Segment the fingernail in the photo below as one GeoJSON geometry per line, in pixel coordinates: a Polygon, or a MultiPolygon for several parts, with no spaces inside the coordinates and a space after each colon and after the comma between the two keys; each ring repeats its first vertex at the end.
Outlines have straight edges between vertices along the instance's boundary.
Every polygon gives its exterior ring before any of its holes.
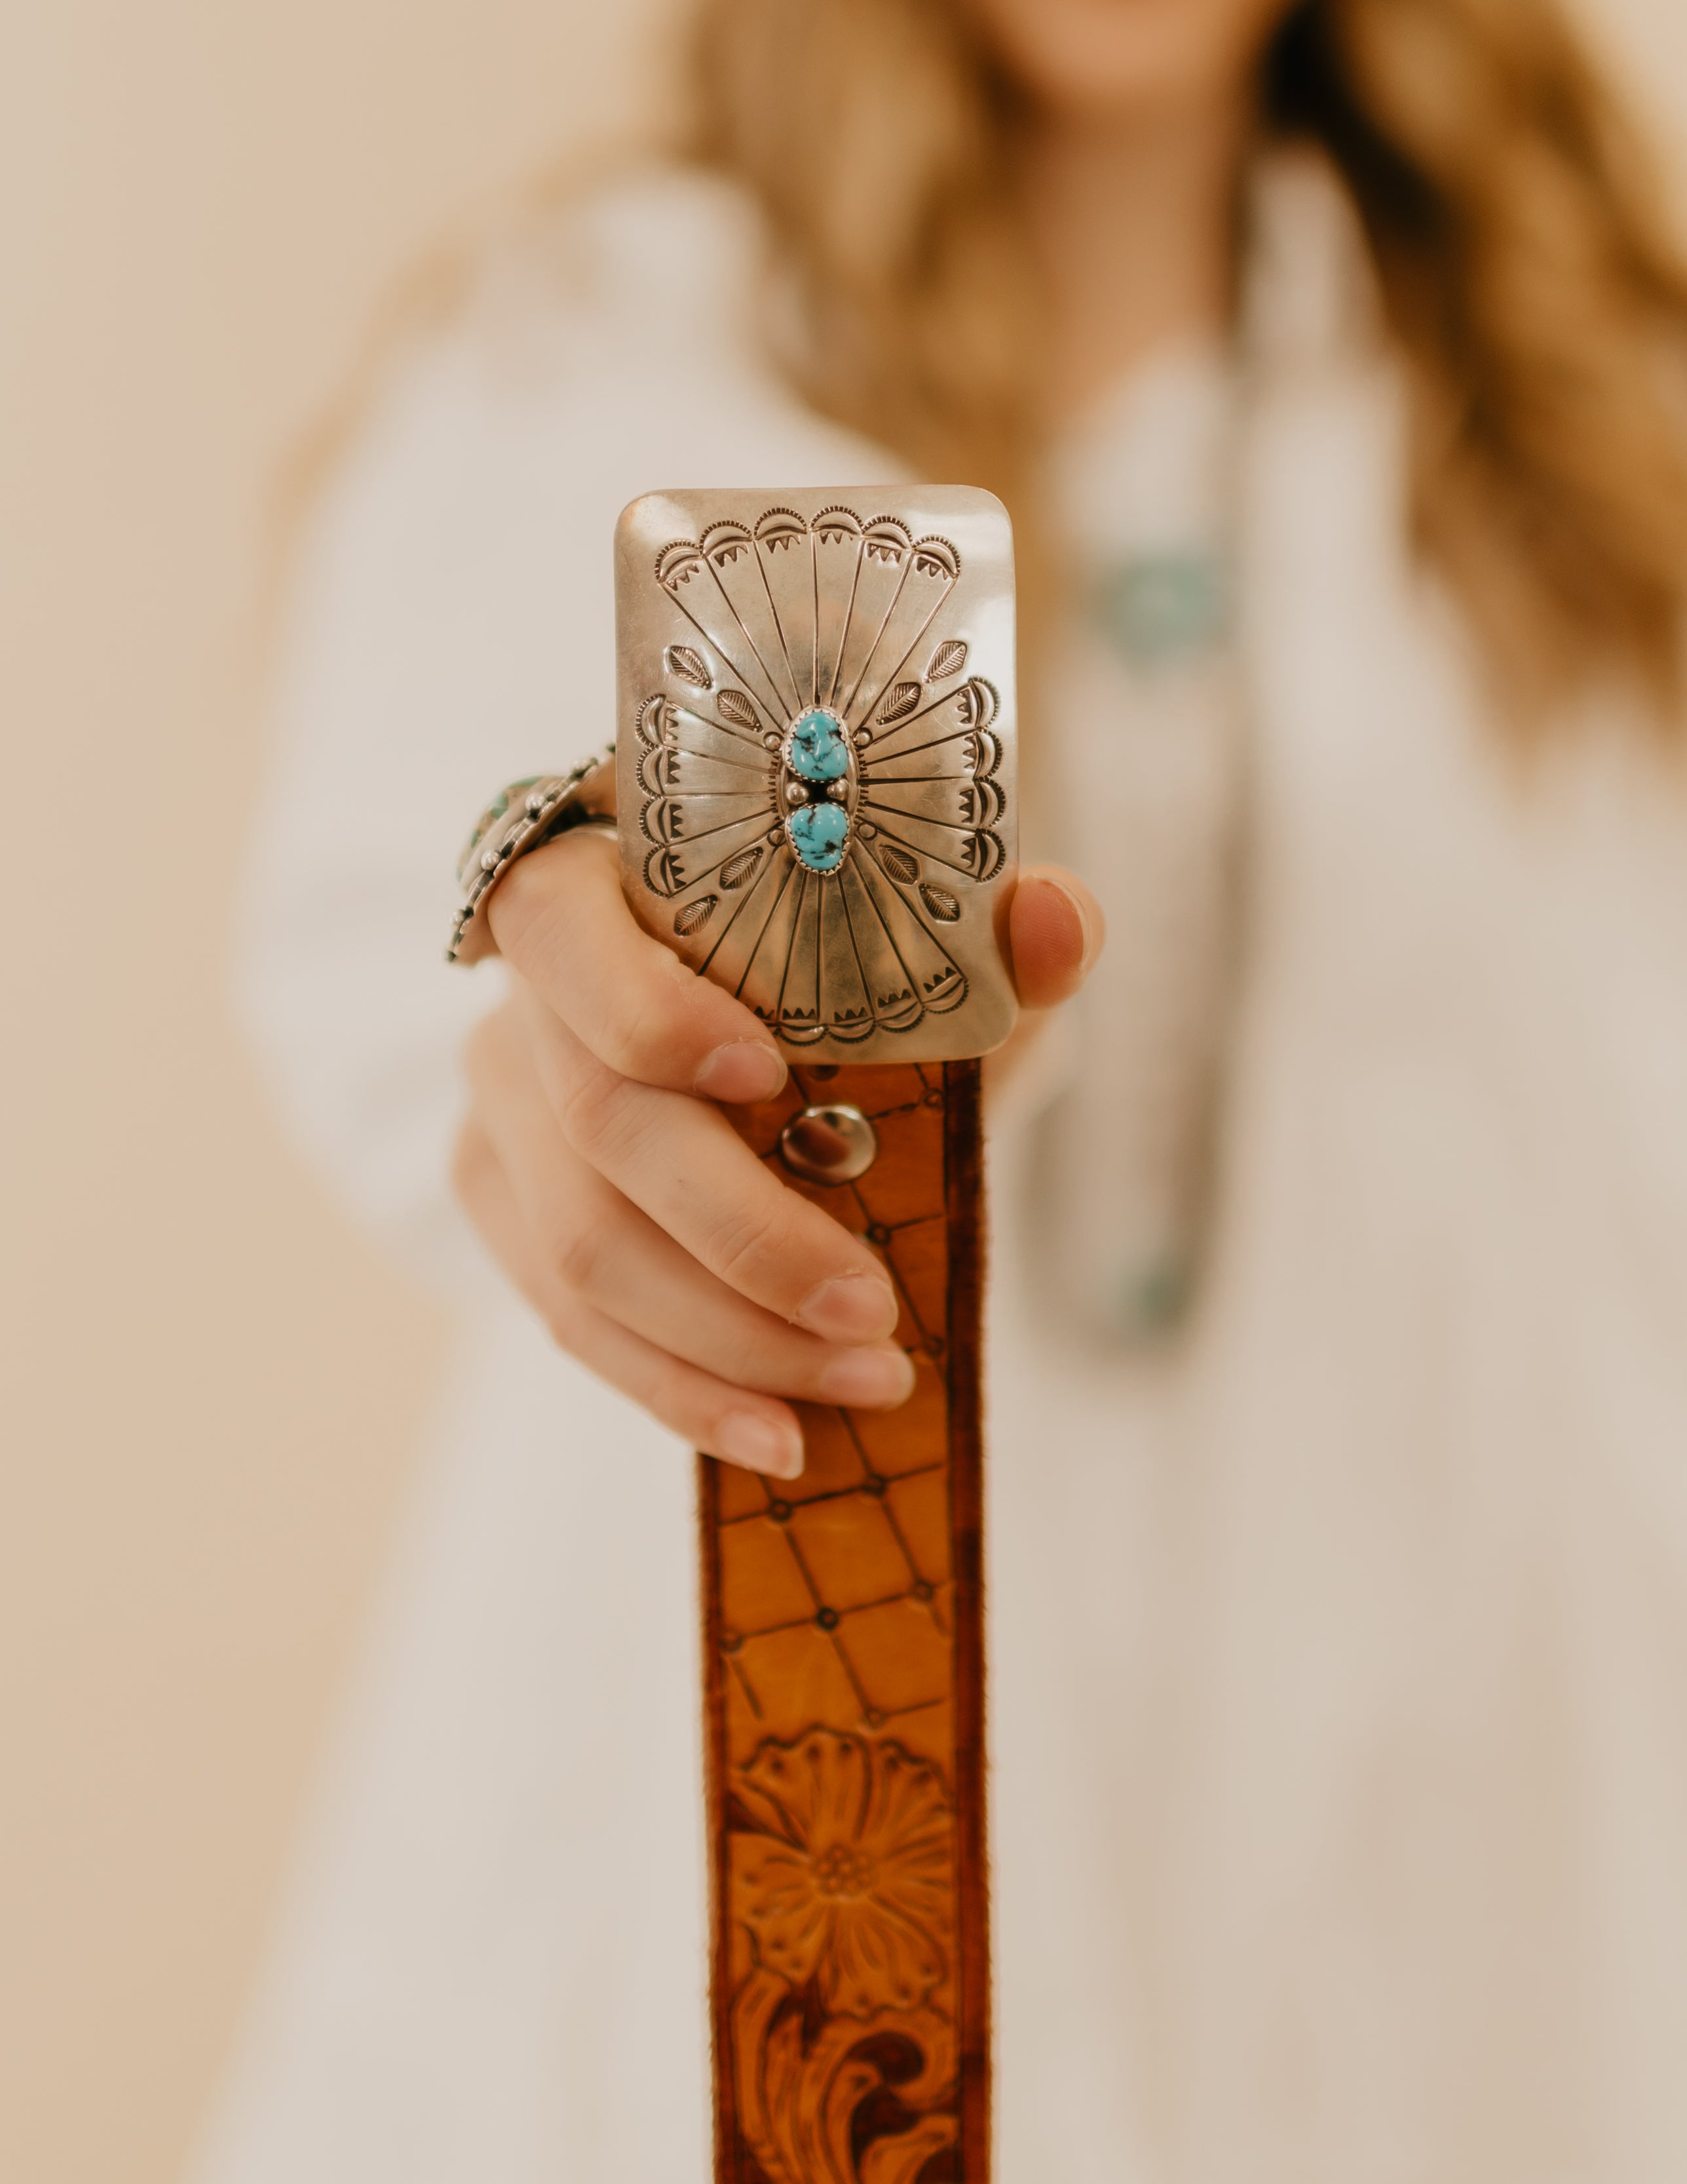
{"type": "Polygon", "coordinates": [[[1094,907],[1061,885],[1059,890],[1072,905],[1078,919],[1083,939],[1083,944],[1080,970],[1086,974],[1099,956],[1105,941],[1105,928],[1094,907]]]}
{"type": "Polygon", "coordinates": [[[854,1349],[830,1361],[820,1373],[816,1390],[821,1399],[845,1406],[892,1407],[905,1401],[913,1390],[916,1375],[912,1361],[898,1347],[854,1349]]]}
{"type": "Polygon", "coordinates": [[[766,1475],[791,1479],[801,1474],[805,1462],[801,1434],[795,1426],[779,1424],[760,1414],[737,1412],[722,1418],[714,1436],[715,1454],[740,1466],[766,1475]]]}
{"type": "Polygon", "coordinates": [[[1081,973],[1087,973],[1098,956],[1105,939],[1105,928],[1100,926],[1092,909],[1087,906],[1083,900],[1051,875],[1038,874],[1034,883],[1048,887],[1058,894],[1067,906],[1077,925],[1082,942],[1082,954],[1078,968],[1081,973]]]}
{"type": "Polygon", "coordinates": [[[832,1279],[821,1284],[805,1298],[795,1314],[796,1323],[829,1340],[857,1343],[887,1338],[894,1332],[898,1315],[897,1299],[888,1283],[880,1278],[865,1273],[832,1279]]]}
{"type": "Polygon", "coordinates": [[[787,1077],[786,1065],[772,1048],[752,1039],[726,1044],[710,1053],[696,1072],[693,1089],[703,1096],[733,1103],[753,1102],[771,1097],[782,1087],[787,1077]]]}

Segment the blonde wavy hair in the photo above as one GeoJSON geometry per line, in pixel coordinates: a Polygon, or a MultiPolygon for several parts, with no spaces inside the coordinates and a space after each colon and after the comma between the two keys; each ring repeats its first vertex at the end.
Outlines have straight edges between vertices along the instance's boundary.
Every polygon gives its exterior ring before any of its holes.
{"type": "MultiPolygon", "coordinates": [[[[1681,644],[1687,595],[1687,281],[1657,210],[1662,192],[1629,124],[1551,0],[1301,0],[1273,39],[1263,66],[1260,109],[1267,131],[1322,146],[1355,198],[1415,398],[1413,514],[1419,545],[1456,588],[1510,692],[1531,710],[1594,672],[1628,671],[1668,709],[1684,694],[1681,644]]],[[[689,156],[743,184],[763,208],[788,294],[784,361],[810,403],[901,454],[919,473],[991,484],[1038,536],[1033,483],[1044,426],[1034,273],[1011,180],[1020,102],[953,0],[699,0],[691,35],[689,156]]]]}

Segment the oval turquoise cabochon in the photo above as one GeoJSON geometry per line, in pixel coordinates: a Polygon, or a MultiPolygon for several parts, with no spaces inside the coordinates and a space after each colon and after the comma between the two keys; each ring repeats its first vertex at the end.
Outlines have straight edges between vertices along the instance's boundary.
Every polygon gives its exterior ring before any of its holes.
{"type": "Polygon", "coordinates": [[[830,802],[803,805],[789,814],[785,822],[790,844],[799,861],[808,869],[822,873],[834,872],[841,865],[849,830],[849,816],[841,806],[830,802]]]}
{"type": "Polygon", "coordinates": [[[844,778],[849,768],[849,752],[842,722],[827,710],[816,708],[799,716],[790,731],[788,763],[792,772],[805,782],[820,784],[844,778]]]}

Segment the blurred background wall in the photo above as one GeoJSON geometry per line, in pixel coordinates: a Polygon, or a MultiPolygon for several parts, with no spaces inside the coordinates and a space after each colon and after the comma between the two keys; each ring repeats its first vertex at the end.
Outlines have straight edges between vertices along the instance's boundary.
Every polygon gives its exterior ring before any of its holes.
{"type": "MultiPolygon", "coordinates": [[[[0,1009],[0,2177],[23,2184],[167,2184],[225,2053],[325,1719],[398,1499],[445,1329],[436,1310],[381,1265],[291,1161],[225,1017],[225,916],[261,749],[262,640],[286,457],[348,377],[382,299],[434,243],[471,229],[537,170],[635,124],[660,72],[669,0],[0,0],[0,727],[8,911],[0,1009]]],[[[1673,144],[1677,177],[1687,182],[1687,8],[1681,0],[1579,0],[1673,144]]]]}

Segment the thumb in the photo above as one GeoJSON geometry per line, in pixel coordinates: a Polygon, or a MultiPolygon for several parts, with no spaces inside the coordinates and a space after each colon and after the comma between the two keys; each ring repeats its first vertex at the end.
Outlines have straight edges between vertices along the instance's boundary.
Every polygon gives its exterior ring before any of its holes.
{"type": "Polygon", "coordinates": [[[1010,959],[1019,999],[1027,1009],[1049,1008],[1077,992],[1102,949],[1105,936],[1105,915],[1090,889],[1074,875],[1055,866],[1033,866],[1022,870],[1010,905],[1008,927],[1010,959]]]}

